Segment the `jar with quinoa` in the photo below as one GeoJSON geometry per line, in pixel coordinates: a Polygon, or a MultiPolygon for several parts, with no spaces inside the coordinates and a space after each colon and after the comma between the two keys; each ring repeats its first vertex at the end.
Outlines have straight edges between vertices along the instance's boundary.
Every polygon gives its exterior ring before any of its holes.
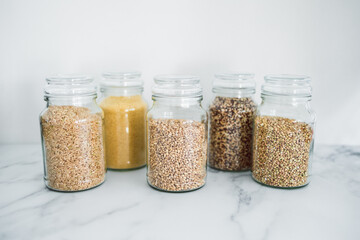
{"type": "Polygon", "coordinates": [[[194,190],[201,187],[205,184],[206,174],[207,148],[207,115],[205,110],[201,107],[202,94],[202,90],[199,83],[199,78],[194,76],[174,75],[164,75],[155,77],[155,85],[152,90],[153,107],[149,110],[147,117],[147,131],[148,143],[147,166],[147,178],[149,185],[157,189],[172,192],[182,192],[194,190]]]}
{"type": "Polygon", "coordinates": [[[44,178],[46,186],[52,190],[63,191],[79,191],[89,189],[97,186],[104,182],[106,170],[103,133],[103,113],[96,103],[96,88],[92,83],[94,79],[84,76],[63,75],[47,78],[47,84],[45,88],[45,99],[48,105],[40,115],[40,120],[44,167],[44,178]]]}
{"type": "Polygon", "coordinates": [[[305,186],[310,182],[311,172],[311,165],[314,141],[315,114],[310,106],[311,94],[312,90],[311,87],[310,78],[306,76],[290,75],[266,75],[261,94],[262,102],[258,109],[254,124],[253,161],[253,169],[252,176],[258,182],[269,186],[283,188],[293,188],[305,186]]]}
{"type": "Polygon", "coordinates": [[[146,158],[146,121],[147,105],[142,96],[143,88],[143,84],[140,72],[109,72],[103,74],[103,78],[100,85],[101,96],[98,103],[104,112],[104,116],[106,155],[107,168],[111,169],[122,170],[139,168],[145,166],[146,158]]]}
{"type": "Polygon", "coordinates": [[[213,86],[213,92],[215,96],[209,108],[209,119],[210,123],[209,136],[209,166],[216,169],[230,171],[245,171],[251,169],[252,159],[252,150],[253,122],[256,111],[256,105],[253,99],[255,88],[254,74],[246,73],[224,73],[222,74],[216,74],[213,86]]]}

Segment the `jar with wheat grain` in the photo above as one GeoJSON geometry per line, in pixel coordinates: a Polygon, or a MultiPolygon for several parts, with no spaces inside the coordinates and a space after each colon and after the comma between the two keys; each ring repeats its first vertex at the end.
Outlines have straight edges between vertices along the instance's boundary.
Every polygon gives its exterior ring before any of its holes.
{"type": "Polygon", "coordinates": [[[91,77],[85,76],[63,75],[46,78],[45,95],[44,99],[48,103],[45,109],[40,115],[41,136],[43,152],[44,172],[44,178],[46,186],[52,190],[68,192],[79,191],[89,189],[97,186],[103,183],[105,179],[106,170],[104,140],[103,135],[103,112],[96,102],[96,88],[91,77]]]}

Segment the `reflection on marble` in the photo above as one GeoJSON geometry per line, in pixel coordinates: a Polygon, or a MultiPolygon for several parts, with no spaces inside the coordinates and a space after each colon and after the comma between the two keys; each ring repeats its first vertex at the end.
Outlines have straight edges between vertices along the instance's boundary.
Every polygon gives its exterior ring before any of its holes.
{"type": "Polygon", "coordinates": [[[269,188],[256,183],[252,180],[249,173],[237,173],[221,172],[209,169],[206,186],[197,191],[186,193],[167,193],[156,191],[146,184],[145,169],[123,172],[108,172],[107,181],[99,187],[88,191],[73,193],[60,193],[46,189],[42,180],[43,169],[40,145],[1,145],[0,150],[0,239],[152,239],[156,240],[167,239],[277,239],[303,239],[360,239],[360,146],[316,146],[314,160],[312,181],[307,187],[294,190],[285,190],[269,188]]]}

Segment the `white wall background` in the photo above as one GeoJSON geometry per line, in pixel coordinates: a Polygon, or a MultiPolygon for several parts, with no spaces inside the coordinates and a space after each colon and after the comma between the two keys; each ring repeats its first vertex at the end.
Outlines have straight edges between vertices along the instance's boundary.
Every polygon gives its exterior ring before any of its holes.
{"type": "Polygon", "coordinates": [[[201,76],[206,100],[210,98],[212,76],[215,72],[227,70],[251,71],[255,73],[259,90],[264,74],[271,73],[290,73],[310,75],[313,79],[313,107],[318,114],[317,135],[317,143],[335,144],[360,144],[360,0],[251,0],[247,1],[235,0],[183,0],[179,1],[165,0],[122,0],[0,0],[0,143],[17,143],[40,142],[38,115],[45,105],[42,92],[45,77],[55,73],[87,73],[98,77],[102,71],[134,69],[142,71],[145,82],[145,96],[150,103],[150,90],[153,76],[160,73],[187,73],[201,76]]]}

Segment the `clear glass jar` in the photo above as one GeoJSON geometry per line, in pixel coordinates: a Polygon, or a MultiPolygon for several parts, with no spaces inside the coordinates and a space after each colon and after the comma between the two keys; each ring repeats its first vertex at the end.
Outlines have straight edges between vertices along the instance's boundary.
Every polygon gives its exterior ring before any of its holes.
{"type": "Polygon", "coordinates": [[[209,108],[209,119],[210,123],[209,136],[209,166],[216,169],[230,171],[245,171],[251,169],[252,159],[252,149],[253,123],[256,111],[256,105],[253,99],[255,92],[255,87],[254,74],[246,73],[224,73],[222,74],[216,74],[212,89],[215,96],[209,108]]]}
{"type": "Polygon", "coordinates": [[[201,187],[205,184],[206,178],[207,142],[207,115],[201,104],[203,97],[199,78],[194,76],[178,75],[163,75],[155,77],[155,85],[152,89],[153,106],[149,111],[147,117],[147,132],[148,142],[147,169],[147,179],[150,186],[160,190],[172,192],[182,192],[194,190],[201,187]]]}
{"type": "Polygon", "coordinates": [[[266,75],[261,94],[262,102],[258,109],[254,124],[253,163],[252,176],[258,182],[269,186],[283,188],[293,188],[305,186],[310,182],[311,170],[311,165],[314,142],[314,131],[316,116],[310,106],[310,102],[312,94],[311,82],[310,78],[306,76],[288,75],[266,75]]]}
{"type": "Polygon", "coordinates": [[[110,72],[103,74],[103,78],[100,84],[101,97],[98,102],[104,113],[106,155],[107,168],[111,169],[122,170],[139,168],[145,166],[146,160],[146,121],[147,105],[142,96],[143,88],[143,83],[141,79],[141,73],[137,72],[110,72]]]}
{"type": "Polygon", "coordinates": [[[97,186],[104,182],[105,178],[106,170],[103,133],[103,114],[96,102],[96,87],[92,83],[94,79],[84,76],[63,75],[59,76],[46,78],[47,83],[44,98],[47,103],[45,110],[40,115],[40,120],[44,167],[44,178],[46,186],[53,190],[70,192],[89,189],[97,186]]]}

